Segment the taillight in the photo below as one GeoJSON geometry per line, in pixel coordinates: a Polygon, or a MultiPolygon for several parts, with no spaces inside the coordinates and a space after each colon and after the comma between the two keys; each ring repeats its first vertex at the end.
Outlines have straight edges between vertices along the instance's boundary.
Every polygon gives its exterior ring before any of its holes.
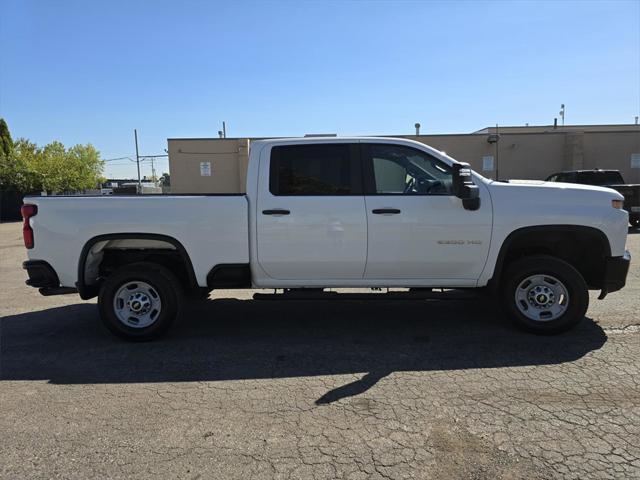
{"type": "Polygon", "coordinates": [[[23,236],[25,247],[28,249],[32,249],[34,246],[34,233],[29,221],[29,219],[37,214],[37,205],[25,204],[21,208],[21,212],[23,219],[23,236]]]}

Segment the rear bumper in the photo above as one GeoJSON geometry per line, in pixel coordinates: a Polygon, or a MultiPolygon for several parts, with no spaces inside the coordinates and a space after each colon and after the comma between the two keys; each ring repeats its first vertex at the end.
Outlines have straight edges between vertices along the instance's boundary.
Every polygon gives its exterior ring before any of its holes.
{"type": "Polygon", "coordinates": [[[631,259],[629,251],[625,251],[625,255],[618,257],[608,257],[606,260],[603,287],[599,298],[602,299],[609,293],[617,291],[621,289],[625,286],[631,259]]]}
{"type": "Polygon", "coordinates": [[[31,260],[23,262],[23,269],[27,270],[28,278],[25,283],[30,286],[38,288],[40,293],[45,296],[61,294],[76,293],[77,289],[66,287],[61,287],[59,279],[55,271],[48,262],[41,260],[31,260]]]}
{"type": "Polygon", "coordinates": [[[46,261],[40,260],[30,260],[23,263],[23,269],[27,270],[28,278],[25,283],[30,286],[38,288],[51,288],[61,286],[56,272],[46,261]]]}

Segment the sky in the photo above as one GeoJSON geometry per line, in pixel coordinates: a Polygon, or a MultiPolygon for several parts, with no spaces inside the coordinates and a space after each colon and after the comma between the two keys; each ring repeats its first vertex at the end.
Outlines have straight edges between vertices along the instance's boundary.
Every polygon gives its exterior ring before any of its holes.
{"type": "MultiPolygon", "coordinates": [[[[24,137],[42,145],[57,139],[67,145],[91,143],[101,151],[107,178],[136,176],[135,162],[110,159],[135,156],[133,129],[137,128],[141,155],[164,154],[167,138],[216,136],[225,120],[228,137],[300,136],[306,133],[336,133],[340,135],[411,134],[417,121],[423,133],[467,133],[492,125],[552,124],[562,103],[566,105],[566,124],[632,123],[640,111],[640,0],[610,1],[295,1],[58,1],[0,0],[0,116],[6,119],[14,138],[24,137]]],[[[169,171],[166,158],[155,163],[158,171],[169,171]]],[[[150,162],[143,162],[141,173],[150,175],[150,162]]]]}

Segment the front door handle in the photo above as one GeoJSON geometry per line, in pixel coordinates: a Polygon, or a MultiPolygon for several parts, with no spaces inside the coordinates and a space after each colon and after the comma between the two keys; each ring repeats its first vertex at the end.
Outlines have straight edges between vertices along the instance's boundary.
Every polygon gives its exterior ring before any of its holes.
{"type": "Polygon", "coordinates": [[[289,210],[281,209],[271,209],[267,210],[264,210],[261,212],[265,215],[289,215],[290,211],[289,210]]]}
{"type": "Polygon", "coordinates": [[[400,209],[390,208],[384,208],[380,209],[376,209],[372,210],[373,215],[374,214],[398,214],[402,213],[400,209]]]}

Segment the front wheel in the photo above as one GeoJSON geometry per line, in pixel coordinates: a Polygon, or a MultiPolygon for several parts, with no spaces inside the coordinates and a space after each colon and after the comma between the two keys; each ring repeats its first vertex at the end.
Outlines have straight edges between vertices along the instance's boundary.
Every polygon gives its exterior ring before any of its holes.
{"type": "Polygon", "coordinates": [[[167,269],[159,265],[151,263],[136,263],[119,269],[107,278],[101,287],[98,299],[98,305],[101,319],[104,325],[115,335],[130,341],[144,341],[159,337],[167,331],[177,317],[182,297],[182,288],[175,276],[167,269]]]}
{"type": "Polygon", "coordinates": [[[566,262],[552,256],[536,255],[517,260],[508,267],[502,287],[502,297],[504,308],[510,318],[519,327],[530,332],[544,334],[560,333],[571,328],[583,319],[588,307],[589,300],[588,289],[582,275],[572,266],[566,262]]]}

